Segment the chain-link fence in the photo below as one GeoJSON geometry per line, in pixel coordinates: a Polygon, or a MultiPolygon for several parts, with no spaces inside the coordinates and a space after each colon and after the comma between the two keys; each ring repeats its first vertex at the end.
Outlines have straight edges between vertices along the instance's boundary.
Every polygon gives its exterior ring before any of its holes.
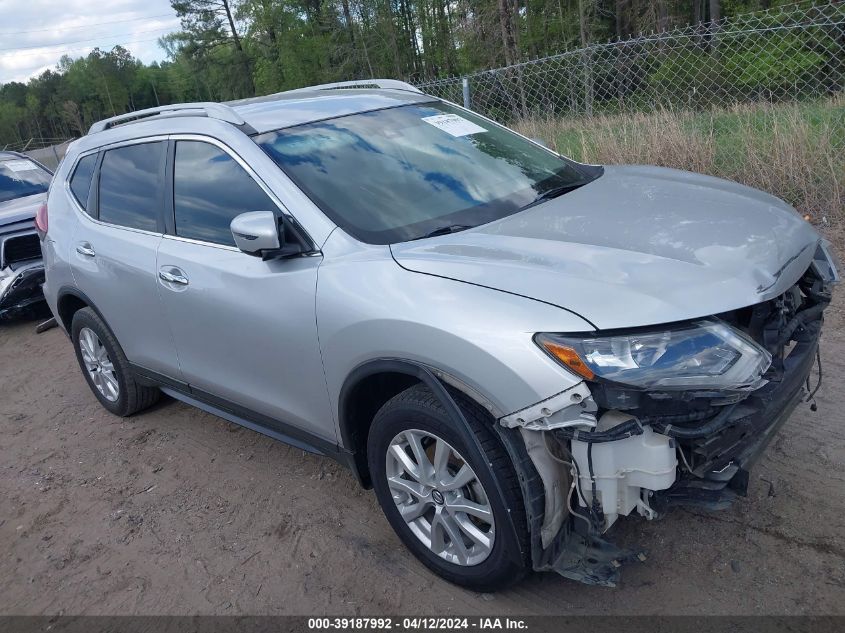
{"type": "Polygon", "coordinates": [[[31,138],[27,140],[0,146],[0,151],[13,151],[25,154],[37,160],[52,170],[56,169],[64,156],[68,146],[72,139],[62,138],[31,138]]]}
{"type": "Polygon", "coordinates": [[[423,91],[465,105],[495,120],[506,122],[533,117],[552,117],[650,111],[667,108],[699,110],[757,101],[776,102],[823,98],[845,90],[845,1],[786,6],[727,19],[717,23],[703,24],[592,46],[502,68],[418,84],[423,91]]]}

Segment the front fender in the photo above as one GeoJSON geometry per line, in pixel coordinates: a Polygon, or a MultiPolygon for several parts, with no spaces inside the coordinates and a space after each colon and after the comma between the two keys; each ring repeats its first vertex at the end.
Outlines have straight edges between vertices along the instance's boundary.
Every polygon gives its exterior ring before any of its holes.
{"type": "Polygon", "coordinates": [[[324,246],[325,259],[319,270],[316,311],[319,337],[332,409],[338,417],[340,394],[347,377],[358,367],[376,359],[403,359],[432,369],[454,379],[482,397],[494,415],[515,412],[550,397],[580,382],[579,378],[563,369],[536,346],[532,338],[538,331],[569,332],[592,330],[591,326],[578,316],[551,305],[470,284],[405,270],[394,262],[387,247],[364,247],[338,253],[334,233],[324,246]]]}

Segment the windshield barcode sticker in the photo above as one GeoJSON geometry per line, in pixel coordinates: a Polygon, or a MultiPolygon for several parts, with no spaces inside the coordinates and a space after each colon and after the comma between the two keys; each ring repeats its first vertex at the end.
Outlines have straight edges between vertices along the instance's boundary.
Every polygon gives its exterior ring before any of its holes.
{"type": "Polygon", "coordinates": [[[34,163],[30,161],[26,160],[10,160],[1,164],[6,167],[13,172],[31,171],[37,169],[34,163]]]}
{"type": "Polygon", "coordinates": [[[441,114],[422,118],[423,121],[440,129],[455,137],[459,137],[488,131],[477,124],[455,114],[441,114]]]}

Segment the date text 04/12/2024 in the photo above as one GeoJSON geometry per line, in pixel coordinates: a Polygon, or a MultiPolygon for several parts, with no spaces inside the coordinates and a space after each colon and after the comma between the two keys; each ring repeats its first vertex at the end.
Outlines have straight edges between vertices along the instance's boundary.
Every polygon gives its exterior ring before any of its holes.
{"type": "Polygon", "coordinates": [[[469,618],[461,617],[406,617],[402,618],[384,617],[359,617],[347,618],[309,618],[307,627],[311,630],[470,630],[524,630],[528,628],[525,621],[518,618],[484,617],[469,618]]]}

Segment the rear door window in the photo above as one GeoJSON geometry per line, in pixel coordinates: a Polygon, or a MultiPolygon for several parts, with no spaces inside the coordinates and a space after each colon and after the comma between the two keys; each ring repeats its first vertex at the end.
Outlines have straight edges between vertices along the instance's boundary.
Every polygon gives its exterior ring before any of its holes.
{"type": "Polygon", "coordinates": [[[76,167],[70,181],[70,188],[75,198],[81,207],[87,211],[87,204],[91,181],[97,158],[96,153],[81,158],[76,167]]]}
{"type": "Polygon", "coordinates": [[[102,222],[154,232],[159,230],[159,218],[163,200],[164,180],[164,169],[166,158],[166,144],[160,141],[129,145],[107,150],[104,155],[99,177],[99,218],[102,222]]]}
{"type": "Polygon", "coordinates": [[[278,208],[252,177],[227,153],[213,144],[200,141],[177,141],[174,166],[174,201],[175,229],[178,236],[224,245],[235,245],[230,226],[232,219],[242,213],[253,211],[274,211],[278,208]]]}

